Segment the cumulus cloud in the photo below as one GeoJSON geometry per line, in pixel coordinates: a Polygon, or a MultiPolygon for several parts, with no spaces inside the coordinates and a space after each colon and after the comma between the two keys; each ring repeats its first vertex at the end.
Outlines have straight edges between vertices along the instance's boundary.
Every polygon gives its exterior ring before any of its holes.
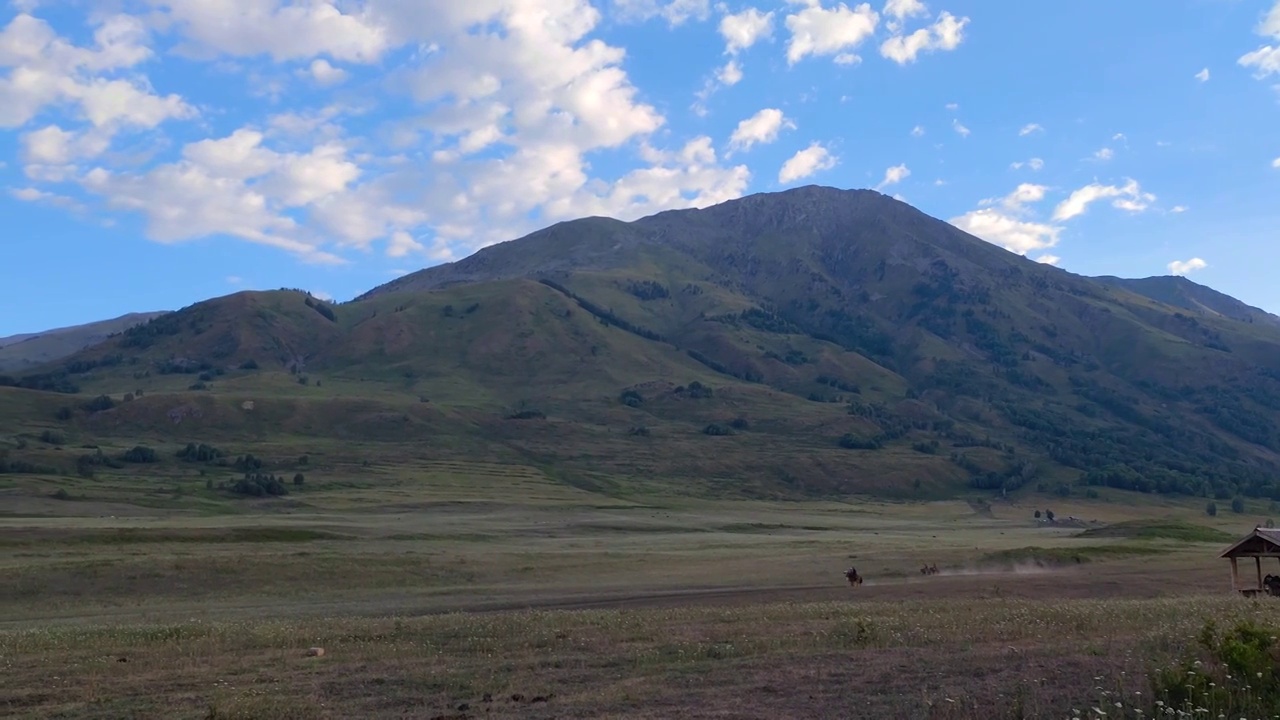
{"type": "Polygon", "coordinates": [[[953,120],[953,128],[957,133],[963,137],[967,137],[970,135],[970,131],[967,127],[957,120],[953,120]]]}
{"type": "Polygon", "coordinates": [[[815,141],[806,148],[797,152],[784,163],[780,170],[778,177],[779,182],[785,184],[808,177],[817,173],[834,167],[837,161],[827,148],[815,141]]]}
{"type": "Polygon", "coordinates": [[[1044,128],[1038,123],[1030,123],[1023,126],[1019,131],[1018,135],[1021,137],[1027,136],[1037,132],[1043,132],[1044,128]]]}
{"type": "Polygon", "coordinates": [[[905,163],[887,169],[883,179],[875,188],[877,190],[899,183],[911,175],[911,172],[905,163]]]}
{"type": "Polygon", "coordinates": [[[1103,147],[1093,154],[1093,159],[1103,162],[1109,161],[1114,158],[1114,151],[1108,147],[1103,147]]]}
{"type": "Polygon", "coordinates": [[[910,17],[924,15],[928,13],[927,8],[921,0],[888,0],[883,9],[884,14],[898,20],[902,20],[910,17]]]}
{"type": "Polygon", "coordinates": [[[1050,254],[1045,254],[1036,258],[1036,262],[1044,264],[1056,266],[1061,262],[1061,258],[1058,256],[1050,254]]]}
{"type": "Polygon", "coordinates": [[[1195,78],[1203,83],[1209,81],[1211,76],[1210,71],[1207,67],[1196,73],[1195,78]]]}
{"type": "Polygon", "coordinates": [[[925,134],[925,130],[921,125],[916,125],[911,132],[912,137],[920,137],[925,134]]]}
{"type": "Polygon", "coordinates": [[[153,52],[146,46],[147,31],[140,21],[127,15],[110,15],[99,17],[93,34],[94,46],[77,46],[59,35],[44,21],[27,14],[18,14],[0,33],[0,68],[9,68],[8,76],[0,77],[0,128],[17,128],[25,125],[50,106],[70,106],[93,126],[111,131],[125,127],[152,128],[169,119],[191,117],[196,112],[179,95],[155,95],[140,76],[129,79],[110,77],[106,74],[133,68],[151,57],[153,52]]]}
{"type": "Polygon", "coordinates": [[[354,12],[344,12],[339,8],[347,3],[313,0],[303,3],[283,3],[279,0],[144,0],[154,8],[149,18],[154,28],[180,35],[181,41],[176,51],[195,58],[268,56],[277,61],[312,59],[324,54],[337,61],[365,63],[376,61],[395,44],[392,31],[368,6],[354,12]]]}
{"type": "Polygon", "coordinates": [[[1280,169],[1280,157],[1277,157],[1271,164],[1272,169],[1273,168],[1280,169]]]}
{"type": "Polygon", "coordinates": [[[1029,206],[1045,200],[1047,187],[1023,182],[1005,197],[985,199],[979,203],[979,208],[948,221],[955,226],[986,241],[1022,255],[1050,248],[1058,244],[1062,227],[1036,221],[1029,217],[1031,210],[1029,206]]]}
{"type": "Polygon", "coordinates": [[[1107,185],[1093,183],[1075,191],[1055,208],[1052,219],[1059,222],[1072,219],[1085,213],[1089,205],[1100,200],[1111,199],[1113,207],[1131,212],[1143,212],[1157,199],[1155,195],[1143,191],[1136,180],[1128,179],[1123,186],[1107,185]]]}
{"type": "Polygon", "coordinates": [[[1189,260],[1183,261],[1173,261],[1169,263],[1167,267],[1170,274],[1177,276],[1184,276],[1208,267],[1207,262],[1199,257],[1194,257],[1189,260]]]}
{"type": "Polygon", "coordinates": [[[795,129],[795,125],[791,120],[787,119],[781,110],[774,108],[767,108],[761,110],[752,116],[739,122],[730,138],[729,147],[730,151],[745,151],[757,144],[769,144],[776,140],[781,130],[786,129],[795,129]]]}
{"type": "Polygon", "coordinates": [[[643,21],[661,17],[672,27],[678,26],[690,20],[706,20],[711,10],[709,0],[613,0],[613,8],[618,17],[625,21],[643,21]]]}
{"type": "Polygon", "coordinates": [[[955,50],[964,40],[964,29],[970,21],[968,17],[958,18],[948,12],[943,11],[938,17],[937,21],[928,28],[921,28],[908,35],[895,34],[883,42],[880,47],[881,55],[899,64],[908,64],[914,62],[921,52],[946,51],[955,50]]]}
{"type": "Polygon", "coordinates": [[[725,15],[720,21],[718,29],[726,44],[726,53],[735,54],[751,47],[758,42],[772,36],[774,12],[763,12],[755,8],[749,8],[741,12],[725,15]]]}
{"type": "MultiPolygon", "coordinates": [[[[1280,74],[1280,42],[1277,46],[1265,45],[1240,57],[1237,63],[1244,67],[1253,68],[1255,76],[1262,78],[1275,74],[1280,74]]],[[[1257,34],[1280,41],[1280,0],[1278,0],[1256,29],[1257,34]]]]}
{"type": "Polygon", "coordinates": [[[858,57],[850,52],[873,35],[879,23],[879,16],[868,3],[862,3],[851,9],[842,2],[833,8],[824,8],[820,0],[795,0],[805,7],[786,17],[785,24],[791,35],[786,52],[789,65],[793,65],[809,56],[835,56],[843,59],[843,64],[853,64],[858,57]]]}
{"type": "Polygon", "coordinates": [[[1013,217],[993,208],[985,208],[972,211],[961,216],[950,220],[951,224],[966,232],[1012,252],[1024,255],[1028,253],[1053,247],[1059,242],[1059,235],[1062,228],[1051,225],[1013,217]]]}
{"type": "Polygon", "coordinates": [[[1019,170],[1026,167],[1033,171],[1040,171],[1044,166],[1044,161],[1040,158],[1036,157],[1024,162],[1022,161],[1018,161],[1011,163],[1010,167],[1014,170],[1019,170]]]}
{"type": "Polygon", "coordinates": [[[347,79],[348,73],[344,70],[334,66],[322,58],[315,58],[308,67],[307,73],[318,85],[329,86],[342,83],[347,79]]]}

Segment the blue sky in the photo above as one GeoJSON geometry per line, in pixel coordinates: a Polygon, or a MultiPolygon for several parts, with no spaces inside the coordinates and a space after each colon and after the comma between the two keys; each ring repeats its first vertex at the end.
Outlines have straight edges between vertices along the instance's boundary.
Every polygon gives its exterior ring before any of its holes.
{"type": "Polygon", "coordinates": [[[299,287],[343,301],[406,272],[455,258],[557,221],[597,213],[625,219],[805,184],[878,188],[996,244],[1078,273],[1135,276],[1181,273],[1273,312],[1280,308],[1280,0],[1080,0],[1070,3],[957,0],[715,2],[709,0],[116,0],[112,2],[16,0],[0,11],[0,206],[6,224],[0,303],[0,336],[192,303],[239,290],[299,287]]]}

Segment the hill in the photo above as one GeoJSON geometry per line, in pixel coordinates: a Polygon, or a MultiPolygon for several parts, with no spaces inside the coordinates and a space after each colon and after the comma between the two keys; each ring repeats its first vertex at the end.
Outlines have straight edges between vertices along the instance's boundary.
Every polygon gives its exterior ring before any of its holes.
{"type": "Polygon", "coordinates": [[[293,436],[341,441],[346,463],[395,454],[520,465],[577,487],[630,494],[654,487],[721,496],[875,495],[922,498],[978,492],[1093,495],[1110,489],[1227,499],[1240,494],[1280,499],[1280,327],[1235,317],[1225,296],[1184,289],[1180,305],[1153,290],[1161,285],[1089,279],[1016,256],[876,192],[809,187],[733,200],[707,209],[666,212],[629,223],[599,217],[567,222],[395,281],[335,307],[298,292],[245,293],[198,303],[23,376],[0,379],[0,412],[22,427],[44,427],[57,412],[60,431],[79,438],[151,438],[158,443],[215,442],[261,453],[293,436]],[[102,393],[116,401],[85,401],[102,393]]]}
{"type": "Polygon", "coordinates": [[[165,314],[160,312],[129,313],[117,318],[75,326],[0,338],[0,372],[19,371],[60,360],[88,347],[99,344],[111,336],[165,314]]]}
{"type": "Polygon", "coordinates": [[[1171,276],[1136,279],[1126,279],[1109,276],[1103,276],[1095,279],[1110,286],[1122,288],[1173,307],[1198,312],[1205,312],[1248,323],[1262,323],[1280,328],[1280,317],[1244,303],[1227,295],[1184,278],[1171,276]]]}

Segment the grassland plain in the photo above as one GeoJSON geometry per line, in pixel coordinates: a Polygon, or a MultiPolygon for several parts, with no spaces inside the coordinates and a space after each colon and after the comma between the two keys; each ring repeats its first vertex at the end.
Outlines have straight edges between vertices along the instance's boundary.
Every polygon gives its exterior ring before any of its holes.
{"type": "Polygon", "coordinates": [[[319,466],[301,489],[281,499],[232,501],[189,478],[121,471],[92,478],[6,476],[0,526],[0,714],[22,718],[544,718],[795,717],[958,718],[1061,717],[1105,707],[1109,718],[1152,712],[1148,674],[1192,652],[1204,620],[1271,619],[1275,608],[1229,596],[1225,566],[1213,557],[1227,539],[1266,519],[1263,514],[1205,517],[1199,504],[1113,493],[1097,500],[1065,499],[1046,508],[1014,502],[876,500],[785,502],[592,492],[554,479],[531,466],[399,459],[385,466],[319,466]],[[840,573],[852,563],[868,580],[857,589],[846,587],[840,573]],[[1054,525],[1033,518],[1036,509],[1056,511],[1054,525]],[[919,575],[926,563],[938,563],[940,575],[919,575]],[[356,470],[367,473],[357,482],[336,479],[356,470]],[[69,500],[51,499],[52,487],[68,490],[69,500]],[[313,645],[326,648],[322,658],[304,655],[313,645]]]}

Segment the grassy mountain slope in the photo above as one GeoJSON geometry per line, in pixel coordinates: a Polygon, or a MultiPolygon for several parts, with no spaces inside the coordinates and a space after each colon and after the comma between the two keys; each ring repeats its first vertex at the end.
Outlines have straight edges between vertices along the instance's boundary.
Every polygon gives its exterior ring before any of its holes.
{"type": "Polygon", "coordinates": [[[1115,283],[1084,278],[1013,255],[875,192],[809,187],[737,200],[700,211],[670,211],[628,224],[596,217],[563,224],[400,279],[334,308],[298,292],[244,293],[197,304],[28,375],[0,383],[27,389],[0,389],[0,412],[33,429],[51,424],[50,402],[69,405],[60,422],[77,437],[147,437],[160,444],[210,439],[239,446],[271,443],[273,434],[340,439],[368,455],[367,445],[405,444],[428,458],[473,458],[532,466],[579,487],[641,489],[659,484],[704,494],[795,495],[866,492],[908,497],[1032,489],[1088,495],[1098,487],[1227,498],[1239,493],[1279,498],[1280,330],[1268,323],[1235,320],[1221,299],[1186,308],[1115,283]],[[89,396],[129,393],[134,401],[109,409],[81,407],[89,396]]]}
{"type": "Polygon", "coordinates": [[[1170,306],[1184,310],[1213,314],[1247,323],[1261,323],[1280,328],[1280,318],[1229,296],[1181,277],[1166,276],[1137,279],[1127,279],[1110,276],[1102,276],[1094,279],[1110,286],[1122,288],[1170,306]]]}
{"type": "Polygon", "coordinates": [[[0,372],[21,370],[56,361],[69,356],[82,349],[101,343],[112,335],[148,321],[165,313],[132,313],[118,318],[71,327],[61,328],[36,333],[0,338],[0,372]]]}

